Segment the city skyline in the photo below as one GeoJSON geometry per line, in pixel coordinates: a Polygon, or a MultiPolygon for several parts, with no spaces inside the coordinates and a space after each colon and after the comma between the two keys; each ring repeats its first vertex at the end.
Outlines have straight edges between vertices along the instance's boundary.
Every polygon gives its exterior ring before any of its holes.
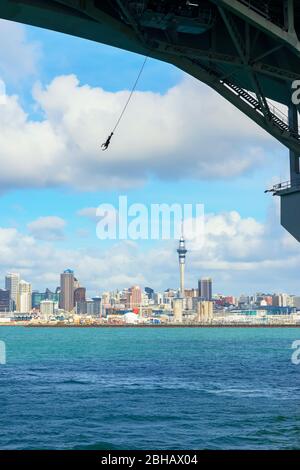
{"type": "Polygon", "coordinates": [[[203,203],[205,207],[205,243],[201,247],[191,240],[186,285],[192,285],[201,273],[216,280],[218,291],[237,293],[257,290],[298,292],[297,268],[300,262],[300,247],[278,224],[278,201],[262,193],[275,182],[284,180],[287,173],[287,160],[282,157],[283,149],[212,92],[168,65],[150,59],[138,87],[138,96],[133,102],[109,153],[100,152],[99,145],[107,133],[111,117],[109,111],[112,100],[120,108],[124,101],[124,90],[129,88],[140,66],[141,57],[123,51],[32,27],[1,21],[1,40],[4,46],[0,54],[0,76],[6,87],[6,103],[1,105],[0,121],[4,132],[0,160],[5,171],[1,172],[0,276],[4,277],[7,271],[20,272],[22,279],[30,278],[37,289],[57,287],[57,272],[62,272],[66,266],[72,266],[84,284],[90,286],[91,294],[96,296],[100,282],[103,289],[116,288],[125,285],[152,285],[157,291],[177,284],[177,261],[174,257],[177,241],[173,246],[163,241],[99,241],[96,235],[96,208],[104,201],[117,207],[118,196],[126,194],[130,203],[139,202],[149,206],[153,203],[203,203]],[[139,118],[139,132],[132,131],[136,126],[139,105],[146,111],[139,118]],[[80,116],[92,115],[97,107],[97,119],[82,122],[80,116]],[[180,128],[180,133],[170,125],[183,120],[188,124],[180,128]],[[157,122],[156,105],[164,111],[157,126],[152,126],[157,122]],[[212,137],[212,129],[219,135],[218,147],[212,137]],[[12,142],[24,143],[16,150],[12,142]],[[162,134],[161,128],[169,129],[171,133],[162,134]],[[139,139],[137,135],[148,135],[149,139],[139,139]],[[71,118],[65,122],[61,119],[64,114],[71,118]],[[59,127],[63,142],[56,135],[59,127]],[[208,173],[208,160],[213,171],[208,173]],[[5,48],[9,37],[12,44],[5,48]],[[176,140],[180,134],[183,140],[176,140]],[[120,65],[124,73],[119,73],[120,65]]]}
{"type": "MultiPolygon", "coordinates": [[[[41,290],[35,289],[30,281],[26,281],[21,278],[19,273],[7,273],[3,287],[0,287],[0,291],[10,291],[10,285],[13,285],[12,294],[9,299],[14,300],[16,309],[20,308],[20,299],[18,299],[18,292],[20,293],[16,285],[21,286],[21,294],[27,294],[38,299],[40,294],[46,294],[48,300],[54,296],[53,301],[58,303],[60,308],[69,311],[73,309],[78,301],[92,300],[93,296],[86,295],[88,288],[80,284],[75,275],[74,271],[68,268],[57,277],[61,279],[61,284],[52,290],[47,287],[41,290]],[[66,301],[58,295],[65,289],[69,293],[69,297],[66,301]],[[9,285],[8,280],[14,278],[14,283],[9,285]]],[[[262,298],[266,303],[266,305],[271,305],[275,298],[276,305],[281,306],[288,305],[290,299],[295,298],[300,300],[300,294],[289,292],[283,292],[273,291],[267,292],[260,290],[253,292],[242,292],[238,295],[234,295],[229,292],[222,292],[213,291],[213,278],[202,277],[198,279],[197,287],[185,287],[184,292],[184,298],[194,297],[198,297],[206,301],[223,301],[229,305],[236,304],[243,299],[250,299],[254,302],[258,298],[262,298]]],[[[120,294],[132,291],[133,300],[129,302],[132,307],[138,306],[142,303],[141,292],[150,299],[155,295],[165,295],[180,299],[181,298],[180,279],[179,275],[179,286],[167,287],[163,290],[157,291],[148,286],[121,286],[117,289],[107,290],[103,290],[99,289],[98,293],[101,298],[107,296],[111,297],[117,293],[120,294]]],[[[28,301],[24,300],[25,304],[28,301]]]]}

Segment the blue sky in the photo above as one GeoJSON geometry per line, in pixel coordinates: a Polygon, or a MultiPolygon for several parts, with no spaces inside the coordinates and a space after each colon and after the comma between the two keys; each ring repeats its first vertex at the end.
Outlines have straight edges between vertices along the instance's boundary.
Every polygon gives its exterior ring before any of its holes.
{"type": "MultiPolygon", "coordinates": [[[[143,60],[141,56],[63,34],[1,21],[0,33],[8,48],[15,40],[13,61],[18,64],[18,54],[28,55],[31,67],[12,66],[8,54],[0,53],[0,77],[5,81],[10,107],[5,108],[7,135],[16,136],[7,140],[4,128],[1,161],[2,169],[18,156],[21,166],[3,173],[0,198],[1,226],[4,231],[16,230],[19,237],[32,237],[34,248],[31,258],[44,249],[54,253],[53,259],[72,260],[89,251],[89,259],[108,259],[105,250],[114,249],[114,244],[101,243],[96,237],[95,222],[77,214],[81,209],[95,207],[104,202],[116,205],[119,195],[127,194],[129,202],[150,203],[204,203],[207,216],[219,227],[220,216],[225,228],[219,235],[219,249],[215,243],[210,259],[195,250],[188,280],[194,286],[199,276],[214,275],[216,290],[237,293],[242,290],[286,290],[295,288],[289,283],[294,268],[284,280],[270,277],[271,268],[266,269],[267,254],[263,255],[272,237],[269,232],[270,214],[276,210],[273,198],[263,193],[267,186],[287,178],[287,151],[204,86],[171,66],[154,60],[148,62],[129,110],[112,142],[112,148],[104,155],[99,149],[127,96],[117,93],[131,88],[143,60]],[[261,264],[266,270],[257,283],[250,254],[239,246],[238,263],[249,263],[249,278],[243,264],[241,277],[236,259],[217,254],[228,234],[227,227],[235,224],[227,215],[236,212],[242,222],[235,226],[232,241],[244,238],[244,246],[251,235],[245,228],[249,220],[261,264]],[[58,227],[59,236],[42,237],[30,227],[33,222],[46,217],[58,217],[65,224],[58,227]],[[99,119],[86,122],[83,116],[96,112],[92,107],[93,98],[100,96],[96,89],[104,89],[97,106],[104,109],[99,119]],[[33,123],[42,123],[46,138],[52,132],[49,142],[41,138],[40,148],[33,134],[33,123]],[[85,109],[84,93],[91,95],[90,107],[85,109]],[[31,149],[45,149],[45,157],[33,154],[31,149]],[[149,138],[142,123],[143,118],[151,128],[149,138]],[[12,125],[20,114],[21,123],[17,129],[12,125]],[[12,139],[20,142],[19,149],[12,148],[12,139]],[[22,168],[32,167],[33,178],[22,168]],[[62,102],[70,89],[70,101],[62,102]],[[72,75],[79,79],[61,79],[72,75]],[[76,140],[76,148],[72,146],[72,138],[76,140]],[[261,227],[263,235],[259,235],[257,227],[261,227]],[[220,260],[220,266],[216,268],[215,260],[220,260]],[[18,96],[17,106],[12,95],[18,96]],[[155,123],[156,118],[162,120],[160,125],[155,123]],[[66,125],[65,115],[71,118],[66,125]],[[180,132],[180,143],[175,144],[180,132]],[[64,177],[70,169],[70,177],[64,177]],[[20,149],[24,144],[24,154],[20,149]]],[[[132,272],[132,265],[139,264],[139,259],[124,260],[124,282],[151,283],[151,268],[155,279],[155,287],[162,289],[178,282],[174,271],[177,262],[173,244],[147,243],[137,242],[135,251],[143,258],[150,249],[165,250],[167,260],[159,272],[149,265],[145,274],[139,265],[138,273],[132,272]]],[[[53,287],[63,264],[51,265],[42,257],[30,268],[14,259],[10,261],[6,256],[0,272],[17,269],[33,280],[37,288],[53,287]]],[[[99,280],[91,279],[89,269],[78,266],[84,283],[91,283],[91,293],[104,288],[122,287],[123,278],[113,276],[108,279],[107,272],[98,271],[99,280]]],[[[276,217],[271,217],[281,258],[289,255],[284,252],[286,235],[276,227],[276,217]]],[[[117,268],[112,263],[110,273],[117,268]]],[[[297,247],[289,242],[298,255],[297,247]]]]}

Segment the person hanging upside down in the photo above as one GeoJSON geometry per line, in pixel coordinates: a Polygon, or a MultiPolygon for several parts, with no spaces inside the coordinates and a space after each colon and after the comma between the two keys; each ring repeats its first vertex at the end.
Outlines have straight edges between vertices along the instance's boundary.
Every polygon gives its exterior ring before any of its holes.
{"type": "Polygon", "coordinates": [[[113,135],[113,132],[111,132],[111,133],[107,139],[101,146],[101,147],[104,152],[105,149],[106,151],[110,143],[110,141],[113,135]]]}

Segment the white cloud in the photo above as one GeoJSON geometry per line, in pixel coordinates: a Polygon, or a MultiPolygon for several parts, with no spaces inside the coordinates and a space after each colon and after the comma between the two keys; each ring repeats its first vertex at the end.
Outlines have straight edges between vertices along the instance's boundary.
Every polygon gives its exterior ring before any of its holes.
{"type": "Polygon", "coordinates": [[[38,43],[28,40],[24,26],[16,23],[0,19],[0,42],[1,46],[0,51],[0,76],[6,81],[15,83],[29,76],[34,75],[37,71],[37,63],[41,54],[41,49],[38,43]]]}
{"type": "Polygon", "coordinates": [[[2,188],[69,186],[85,190],[124,189],[143,184],[150,175],[166,180],[185,178],[204,179],[230,179],[253,170],[264,163],[265,153],[271,150],[275,152],[278,147],[274,140],[228,103],[205,86],[189,77],[163,95],[150,92],[137,92],[107,151],[101,152],[100,145],[112,129],[128,95],[125,91],[114,93],[87,86],[80,86],[76,76],[57,76],[46,89],[35,86],[34,97],[44,116],[42,122],[31,121],[15,96],[8,97],[6,105],[1,107],[0,120],[0,162],[1,166],[0,183],[2,188]]]}
{"type": "Polygon", "coordinates": [[[77,215],[81,217],[85,217],[93,221],[99,220],[98,219],[96,215],[97,208],[91,207],[85,207],[87,208],[83,208],[77,211],[77,215]]]}
{"type": "Polygon", "coordinates": [[[42,240],[62,240],[64,237],[64,229],[66,224],[65,220],[59,217],[55,216],[49,216],[45,217],[41,217],[27,224],[27,227],[31,235],[36,238],[42,240]]]}

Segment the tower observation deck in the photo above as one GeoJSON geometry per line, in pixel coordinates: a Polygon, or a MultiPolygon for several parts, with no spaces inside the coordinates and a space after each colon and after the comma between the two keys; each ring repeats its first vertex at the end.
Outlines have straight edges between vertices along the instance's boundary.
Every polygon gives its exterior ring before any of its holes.
{"type": "Polygon", "coordinates": [[[184,276],[185,262],[187,250],[185,246],[185,241],[183,233],[183,228],[182,231],[181,237],[179,241],[179,246],[177,250],[179,260],[180,280],[180,297],[184,299],[184,276]]]}
{"type": "Polygon", "coordinates": [[[299,161],[300,153],[300,135],[298,123],[298,103],[292,103],[292,84],[300,78],[300,2],[295,0],[109,0],[1,0],[0,5],[0,17],[77,36],[155,58],[174,65],[208,85],[280,142],[289,150],[292,191],[275,191],[281,197],[282,209],[293,215],[286,218],[284,226],[300,241],[300,223],[298,236],[294,228],[300,214],[300,193],[299,189],[300,175],[299,161]],[[280,104],[275,106],[274,101],[280,104]]]}

